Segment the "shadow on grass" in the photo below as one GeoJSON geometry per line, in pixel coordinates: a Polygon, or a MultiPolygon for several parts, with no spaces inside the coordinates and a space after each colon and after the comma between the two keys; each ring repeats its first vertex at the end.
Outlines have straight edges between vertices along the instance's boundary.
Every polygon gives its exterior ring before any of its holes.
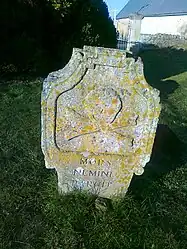
{"type": "Polygon", "coordinates": [[[186,144],[180,141],[178,137],[175,134],[167,125],[159,124],[158,126],[154,143],[150,162],[145,166],[145,171],[143,175],[139,176],[134,176],[130,186],[129,191],[138,196],[141,196],[141,192],[143,192],[148,189],[152,185],[154,181],[156,181],[171,172],[175,170],[179,167],[183,165],[187,162],[186,153],[187,153],[186,144]]]}
{"type": "Polygon", "coordinates": [[[161,103],[163,108],[166,104],[171,109],[167,110],[162,110],[160,120],[164,119],[168,125],[164,124],[158,124],[156,135],[150,162],[146,165],[144,174],[141,176],[134,176],[130,186],[129,191],[137,196],[141,196],[141,192],[146,191],[156,181],[187,162],[187,141],[186,137],[187,133],[187,126],[183,127],[181,124],[185,122],[182,111],[180,114],[180,106],[176,106],[169,98],[170,95],[174,93],[180,86],[180,84],[173,80],[164,80],[170,77],[178,75],[187,71],[187,51],[170,48],[164,48],[160,49],[155,46],[156,49],[148,50],[143,52],[139,55],[142,59],[144,64],[144,72],[146,80],[152,87],[156,88],[160,91],[161,103]],[[176,119],[179,125],[175,125],[175,132],[173,132],[173,123],[176,119]],[[183,142],[178,138],[183,137],[183,142]],[[179,133],[182,136],[178,136],[179,133]]]}
{"type": "Polygon", "coordinates": [[[178,88],[178,84],[176,81],[170,80],[164,80],[172,76],[178,75],[182,73],[187,71],[187,51],[181,49],[167,48],[159,48],[155,46],[155,48],[150,50],[144,51],[143,51],[138,55],[141,57],[144,64],[144,71],[145,77],[148,83],[155,88],[156,88],[160,91],[161,95],[161,100],[165,99],[178,88]]]}
{"type": "Polygon", "coordinates": [[[146,79],[153,87],[157,87],[160,80],[162,80],[182,73],[187,71],[187,50],[178,49],[172,48],[159,48],[155,46],[155,49],[144,51],[143,51],[138,55],[142,58],[144,65],[144,72],[146,79]]]}

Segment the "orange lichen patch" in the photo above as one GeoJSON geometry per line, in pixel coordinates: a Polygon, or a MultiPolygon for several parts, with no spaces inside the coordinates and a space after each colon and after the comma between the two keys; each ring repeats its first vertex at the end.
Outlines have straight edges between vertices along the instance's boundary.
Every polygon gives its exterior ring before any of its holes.
{"type": "Polygon", "coordinates": [[[49,106],[48,104],[47,108],[47,112],[49,112],[49,113],[54,111],[54,106],[49,106]]]}
{"type": "Polygon", "coordinates": [[[129,175],[125,175],[120,177],[117,181],[119,183],[125,185],[129,185],[129,184],[131,180],[133,175],[131,174],[129,175]]]}
{"type": "Polygon", "coordinates": [[[111,129],[115,129],[119,127],[120,125],[119,126],[120,122],[117,121],[119,120],[115,120],[110,126],[111,126],[111,129]]]}
{"type": "Polygon", "coordinates": [[[119,173],[121,174],[122,171],[125,175],[125,171],[127,171],[128,170],[127,165],[123,162],[122,161],[120,165],[120,169],[119,173]]]}
{"type": "Polygon", "coordinates": [[[123,117],[121,117],[119,122],[117,122],[118,126],[116,127],[125,127],[129,125],[129,122],[128,117],[127,119],[124,115],[123,117]]]}
{"type": "Polygon", "coordinates": [[[105,110],[104,111],[103,113],[107,115],[112,115],[116,113],[116,110],[112,108],[109,108],[105,110]]]}
{"type": "Polygon", "coordinates": [[[156,109],[156,111],[154,113],[155,116],[158,117],[159,117],[160,113],[160,109],[156,109]]]}
{"type": "Polygon", "coordinates": [[[153,134],[155,133],[151,134],[150,133],[149,138],[147,142],[147,147],[146,148],[147,152],[148,152],[152,151],[153,143],[155,138],[155,134],[153,134]]]}
{"type": "MultiPolygon", "coordinates": [[[[137,76],[139,81],[144,81],[145,83],[145,79],[144,75],[139,75],[137,76]]],[[[148,84],[147,83],[147,85],[148,85],[148,84]]]]}
{"type": "Polygon", "coordinates": [[[52,160],[54,155],[54,150],[50,149],[49,148],[48,153],[49,159],[52,160]]]}
{"type": "Polygon", "coordinates": [[[148,112],[148,117],[151,121],[155,116],[155,114],[151,112],[149,114],[148,112]]]}
{"type": "Polygon", "coordinates": [[[124,83],[130,85],[131,85],[131,81],[129,77],[127,77],[126,80],[123,81],[123,85],[124,87],[124,83]]]}
{"type": "Polygon", "coordinates": [[[123,61],[120,61],[117,66],[120,68],[121,66],[122,68],[124,64],[123,61]]]}
{"type": "Polygon", "coordinates": [[[138,148],[135,152],[136,155],[141,155],[143,151],[143,149],[142,148],[138,148]]]}
{"type": "MultiPolygon", "coordinates": [[[[147,89],[147,85],[141,82],[140,84],[139,82],[139,86],[143,89],[147,89]]],[[[137,80],[137,82],[138,82],[138,81],[137,80]]]]}
{"type": "Polygon", "coordinates": [[[83,127],[81,131],[79,132],[83,133],[88,132],[92,132],[97,129],[96,128],[96,127],[92,125],[88,125],[84,127],[83,127]]]}
{"type": "Polygon", "coordinates": [[[125,153],[124,149],[120,148],[119,150],[119,154],[124,155],[122,154],[126,154],[125,153]]]}
{"type": "Polygon", "coordinates": [[[42,107],[46,107],[47,106],[47,102],[45,101],[41,101],[41,105],[42,107]]]}
{"type": "Polygon", "coordinates": [[[118,99],[117,98],[113,98],[115,99],[112,99],[112,104],[115,105],[118,103],[118,99]]]}
{"type": "Polygon", "coordinates": [[[98,105],[102,104],[101,100],[97,98],[95,100],[95,104],[98,105]]]}
{"type": "Polygon", "coordinates": [[[58,97],[61,93],[61,91],[57,90],[55,90],[55,93],[58,97]]]}
{"type": "Polygon", "coordinates": [[[53,122],[49,122],[46,128],[46,132],[49,134],[47,135],[51,134],[51,136],[54,132],[54,126],[53,122]]]}
{"type": "Polygon", "coordinates": [[[138,79],[136,77],[133,79],[131,79],[131,83],[134,84],[138,83],[138,79]]]}

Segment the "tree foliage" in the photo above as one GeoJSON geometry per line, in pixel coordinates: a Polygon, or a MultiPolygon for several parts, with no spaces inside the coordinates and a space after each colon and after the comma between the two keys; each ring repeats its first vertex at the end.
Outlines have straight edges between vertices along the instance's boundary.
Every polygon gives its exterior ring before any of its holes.
{"type": "Polygon", "coordinates": [[[0,24],[1,32],[0,49],[1,53],[0,60],[0,70],[8,65],[14,65],[11,67],[18,71],[28,71],[28,70],[47,73],[51,70],[54,70],[65,65],[66,64],[71,55],[72,49],[74,47],[81,47],[84,45],[114,47],[116,46],[116,34],[114,26],[109,16],[107,7],[103,0],[13,0],[8,0],[0,2],[0,24]]]}

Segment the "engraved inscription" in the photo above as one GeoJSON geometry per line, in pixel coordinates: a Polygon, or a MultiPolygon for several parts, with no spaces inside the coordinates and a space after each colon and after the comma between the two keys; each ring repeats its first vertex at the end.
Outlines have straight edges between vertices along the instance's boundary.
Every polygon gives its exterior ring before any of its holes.
{"type": "Polygon", "coordinates": [[[73,180],[73,184],[75,187],[82,188],[86,187],[91,188],[98,188],[96,187],[103,188],[107,188],[111,185],[112,185],[113,182],[111,181],[98,181],[100,182],[96,181],[81,181],[73,180]]]}
{"type": "Polygon", "coordinates": [[[79,169],[74,169],[73,171],[73,175],[80,175],[84,176],[99,177],[108,177],[108,178],[112,177],[112,172],[108,171],[100,171],[96,170],[96,171],[89,170],[85,170],[81,168],[77,168],[79,169]]]}
{"type": "Polygon", "coordinates": [[[100,159],[90,158],[91,159],[85,158],[81,158],[80,160],[80,164],[87,165],[91,164],[90,165],[96,164],[100,166],[101,165],[104,163],[104,160],[100,159]]]}

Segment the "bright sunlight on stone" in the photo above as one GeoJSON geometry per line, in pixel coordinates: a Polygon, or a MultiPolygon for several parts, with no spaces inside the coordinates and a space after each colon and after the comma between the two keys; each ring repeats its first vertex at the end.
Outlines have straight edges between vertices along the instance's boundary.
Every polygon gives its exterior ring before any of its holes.
{"type": "Polygon", "coordinates": [[[143,174],[146,163],[149,162],[152,151],[160,110],[160,104],[159,91],[148,85],[144,77],[143,69],[143,65],[140,58],[137,60],[127,56],[126,52],[115,49],[110,49],[85,46],[83,49],[74,49],[72,57],[64,69],[51,73],[44,82],[42,96],[42,148],[45,158],[46,167],[57,169],[59,192],[66,193],[75,189],[87,190],[102,197],[110,198],[126,193],[132,178],[134,174],[139,175],[143,174]]]}

